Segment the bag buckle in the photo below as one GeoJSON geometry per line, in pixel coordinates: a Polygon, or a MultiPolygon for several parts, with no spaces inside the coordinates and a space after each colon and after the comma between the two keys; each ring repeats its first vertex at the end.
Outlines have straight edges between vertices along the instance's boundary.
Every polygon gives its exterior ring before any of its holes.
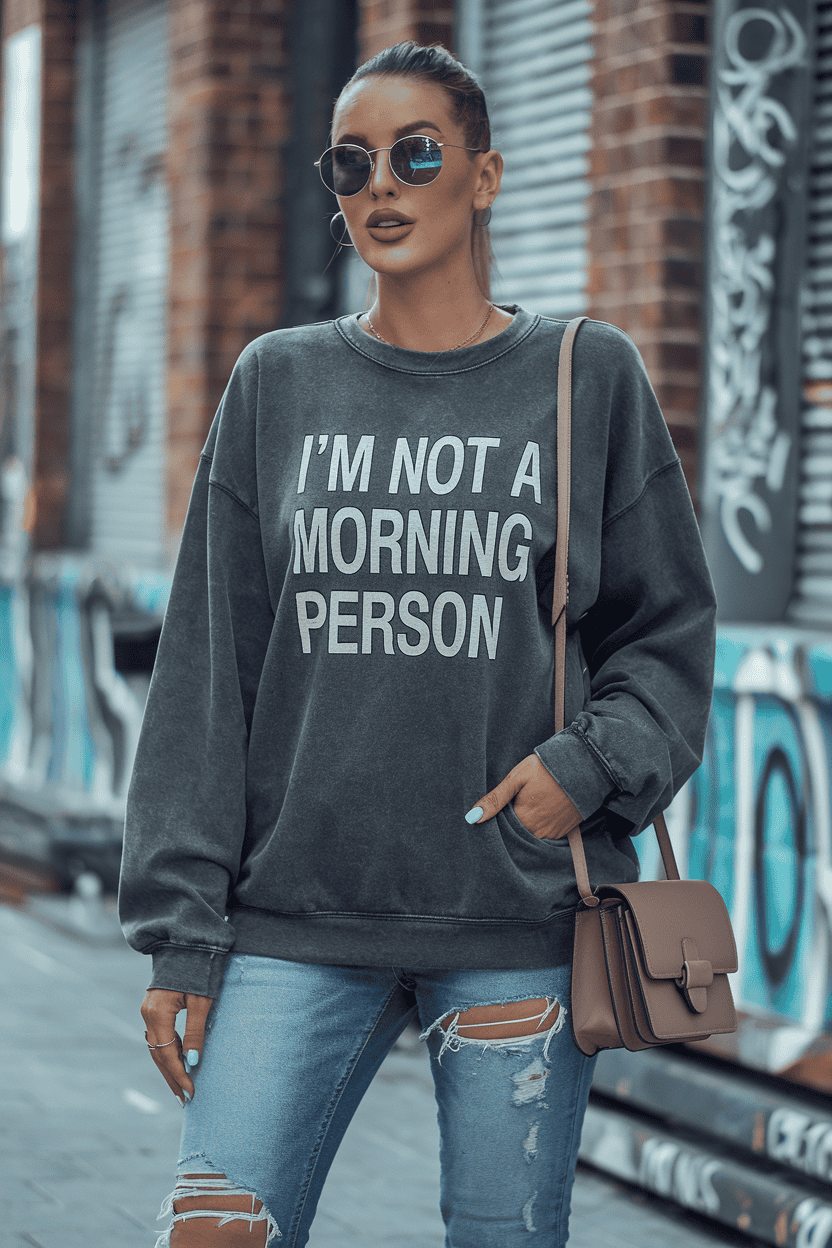
{"type": "Polygon", "coordinates": [[[703,1013],[707,1007],[707,989],[713,982],[714,978],[712,964],[707,960],[698,958],[698,949],[694,940],[690,938],[682,938],[683,961],[681,975],[674,981],[682,991],[689,1007],[697,1013],[703,1013]]]}

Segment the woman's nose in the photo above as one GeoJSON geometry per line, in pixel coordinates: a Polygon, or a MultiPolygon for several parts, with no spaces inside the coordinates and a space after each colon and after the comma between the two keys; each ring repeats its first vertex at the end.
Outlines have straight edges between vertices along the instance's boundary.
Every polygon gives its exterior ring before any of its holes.
{"type": "Polygon", "coordinates": [[[390,181],[395,181],[390,164],[388,150],[383,150],[375,153],[372,158],[374,162],[370,181],[373,188],[377,193],[386,188],[390,181]]]}

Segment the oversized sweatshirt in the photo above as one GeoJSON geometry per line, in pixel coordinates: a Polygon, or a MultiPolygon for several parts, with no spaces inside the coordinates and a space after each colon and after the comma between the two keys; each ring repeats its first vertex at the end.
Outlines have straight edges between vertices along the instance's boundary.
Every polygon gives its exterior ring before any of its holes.
{"type": "Polygon", "coordinates": [[[200,457],[175,566],[129,789],[119,892],[119,918],[129,945],[152,956],[152,987],[216,997],[229,951],[317,963],[434,968],[535,968],[569,961],[578,895],[568,842],[534,837],[509,804],[492,819],[470,826],[464,815],[523,758],[534,753],[580,811],[591,884],[635,880],[640,868],[632,840],[662,810],[700,763],[712,692],[715,602],[698,528],[679,461],[637,347],[624,331],[602,321],[584,321],[573,344],[572,477],[564,730],[555,733],[555,660],[551,613],[557,509],[556,438],[558,354],[566,323],[510,305],[511,325],[485,342],[438,354],[409,350],[371,338],[353,315],[263,334],[237,360],[200,457]]]}

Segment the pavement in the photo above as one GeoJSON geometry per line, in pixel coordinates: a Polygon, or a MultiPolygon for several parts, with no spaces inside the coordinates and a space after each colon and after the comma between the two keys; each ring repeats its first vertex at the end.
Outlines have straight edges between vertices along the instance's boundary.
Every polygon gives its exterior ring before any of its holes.
{"type": "MultiPolygon", "coordinates": [[[[33,896],[22,907],[0,903],[0,1208],[0,1247],[18,1248],[152,1248],[170,1219],[155,1220],[161,1203],[173,1187],[183,1112],[161,1079],[146,1050],[139,1007],[149,978],[150,960],[128,948],[118,928],[112,898],[33,896]]],[[[308,1248],[444,1248],[444,1230],[439,1210],[438,1128],[427,1050],[410,1027],[388,1056],[355,1114],[327,1179],[311,1234],[308,1248]]],[[[580,1166],[573,1193],[569,1248],[710,1248],[716,1245],[755,1245],[748,1237],[727,1232],[705,1219],[580,1166]]]]}

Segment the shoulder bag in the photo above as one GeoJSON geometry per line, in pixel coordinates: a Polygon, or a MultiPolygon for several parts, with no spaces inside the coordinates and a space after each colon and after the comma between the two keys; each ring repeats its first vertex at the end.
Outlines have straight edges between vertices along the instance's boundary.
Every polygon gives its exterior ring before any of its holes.
{"type": "MultiPolygon", "coordinates": [[[[681,880],[663,814],[654,823],[667,879],[591,887],[579,826],[567,834],[581,900],[576,913],[571,990],[571,1025],[576,1046],[589,1057],[602,1049],[624,1048],[633,1051],[665,1044],[705,1039],[711,1035],[736,1031],[737,1020],[728,974],[737,970],[737,952],[730,920],[723,898],[708,881],[681,880]]],[[[573,340],[586,316],[571,319],[563,336],[559,359],[557,432],[557,527],[552,622],[555,629],[556,689],[556,731],[563,730],[571,459],[571,373],[573,340]]]]}

